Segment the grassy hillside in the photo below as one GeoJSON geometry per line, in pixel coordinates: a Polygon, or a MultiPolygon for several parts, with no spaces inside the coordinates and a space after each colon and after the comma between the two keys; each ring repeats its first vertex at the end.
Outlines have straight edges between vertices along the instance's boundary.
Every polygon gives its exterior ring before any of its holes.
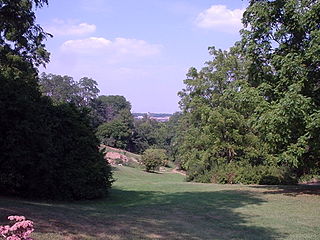
{"type": "Polygon", "coordinates": [[[188,239],[192,240],[211,239],[320,239],[320,189],[316,186],[305,187],[297,186],[286,187],[280,186],[269,187],[259,186],[241,186],[200,184],[184,182],[184,176],[172,173],[150,174],[134,168],[124,167],[116,167],[115,172],[116,181],[108,199],[70,203],[51,203],[4,198],[0,198],[0,220],[3,224],[7,215],[15,214],[24,215],[32,219],[36,224],[35,239],[43,240],[70,239],[110,239],[114,240],[137,239],[188,239]]]}

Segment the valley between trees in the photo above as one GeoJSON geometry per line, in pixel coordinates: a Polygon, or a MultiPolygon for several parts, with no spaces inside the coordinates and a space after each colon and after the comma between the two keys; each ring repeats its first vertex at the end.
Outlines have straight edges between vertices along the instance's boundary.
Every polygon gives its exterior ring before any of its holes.
{"type": "MultiPolygon", "coordinates": [[[[39,66],[48,64],[51,57],[44,44],[46,39],[53,36],[36,23],[35,9],[48,5],[48,0],[0,0],[0,7],[0,224],[5,224],[7,215],[25,215],[35,222],[35,239],[268,239],[319,239],[320,211],[319,186],[297,184],[320,180],[320,2],[312,0],[250,0],[242,20],[244,26],[239,41],[227,50],[208,47],[211,58],[200,69],[190,68],[184,81],[185,87],[179,92],[181,112],[174,113],[168,122],[158,122],[147,115],[140,119],[134,119],[130,103],[124,96],[100,94],[96,80],[84,76],[76,81],[72,77],[39,72],[39,66]],[[116,148],[124,154],[112,166],[105,156],[116,148]],[[175,168],[185,172],[187,177],[171,172],[158,172],[162,169],[175,168]],[[124,160],[133,156],[138,158],[133,164],[124,160]]],[[[26,240],[31,233],[19,238],[8,235],[8,226],[0,226],[0,238],[7,239],[26,240]]],[[[25,219],[20,216],[11,219],[25,219]]],[[[10,231],[18,231],[14,226],[10,231]]]]}
{"type": "Polygon", "coordinates": [[[68,202],[30,201],[0,197],[0,220],[11,214],[22,214],[34,220],[35,226],[34,238],[40,240],[89,240],[102,239],[106,240],[151,239],[196,240],[205,239],[289,239],[293,240],[316,239],[320,238],[320,217],[320,188],[309,186],[258,186],[203,184],[185,182],[184,176],[168,172],[155,174],[142,171],[134,168],[117,166],[114,170],[115,183],[107,199],[88,201],[68,202]]]}

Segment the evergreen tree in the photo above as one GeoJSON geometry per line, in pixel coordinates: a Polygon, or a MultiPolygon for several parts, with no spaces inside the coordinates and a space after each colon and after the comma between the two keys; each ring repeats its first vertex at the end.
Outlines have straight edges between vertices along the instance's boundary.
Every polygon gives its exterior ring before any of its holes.
{"type": "Polygon", "coordinates": [[[59,199],[88,199],[105,196],[112,182],[111,167],[105,162],[98,150],[98,143],[89,124],[86,112],[81,111],[71,104],[66,103],[59,105],[53,105],[52,100],[47,97],[42,97],[39,89],[36,65],[47,63],[49,54],[45,51],[43,41],[48,34],[44,33],[40,26],[35,24],[34,7],[40,7],[48,1],[33,0],[15,1],[2,0],[0,4],[0,77],[1,82],[0,91],[0,193],[28,197],[59,199]]]}

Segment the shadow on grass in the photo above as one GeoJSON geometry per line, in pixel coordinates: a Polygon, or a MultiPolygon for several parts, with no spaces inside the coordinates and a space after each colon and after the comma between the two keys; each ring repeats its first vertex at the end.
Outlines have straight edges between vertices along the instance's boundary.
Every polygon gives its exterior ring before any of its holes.
{"type": "Polygon", "coordinates": [[[117,239],[121,240],[132,239],[198,239],[277,239],[286,237],[272,229],[252,225],[249,221],[251,217],[240,213],[236,209],[249,205],[259,205],[264,201],[247,192],[225,190],[213,192],[188,192],[166,193],[154,191],[126,191],[114,189],[109,199],[75,203],[57,203],[53,204],[0,198],[0,223],[5,223],[6,216],[14,214],[23,215],[35,221],[36,233],[41,233],[38,239],[46,239],[41,234],[54,233],[60,233],[63,238],[50,238],[54,239],[117,239]]]}
{"type": "Polygon", "coordinates": [[[320,196],[320,185],[314,185],[300,184],[298,185],[280,185],[260,186],[251,186],[254,188],[262,190],[263,193],[268,194],[282,194],[287,196],[291,196],[295,197],[301,195],[313,195],[320,196]]]}

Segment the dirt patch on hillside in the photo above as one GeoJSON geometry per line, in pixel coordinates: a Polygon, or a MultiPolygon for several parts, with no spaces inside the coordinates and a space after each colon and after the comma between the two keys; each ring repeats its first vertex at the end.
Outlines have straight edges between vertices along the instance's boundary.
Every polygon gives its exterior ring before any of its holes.
{"type": "Polygon", "coordinates": [[[105,160],[109,162],[112,165],[128,163],[129,161],[129,159],[124,155],[117,152],[107,152],[105,155],[105,160]]]}
{"type": "Polygon", "coordinates": [[[105,160],[109,162],[112,165],[127,165],[131,163],[138,164],[139,164],[139,155],[131,153],[127,151],[111,147],[103,145],[102,144],[101,149],[103,149],[104,155],[105,160]]]}

